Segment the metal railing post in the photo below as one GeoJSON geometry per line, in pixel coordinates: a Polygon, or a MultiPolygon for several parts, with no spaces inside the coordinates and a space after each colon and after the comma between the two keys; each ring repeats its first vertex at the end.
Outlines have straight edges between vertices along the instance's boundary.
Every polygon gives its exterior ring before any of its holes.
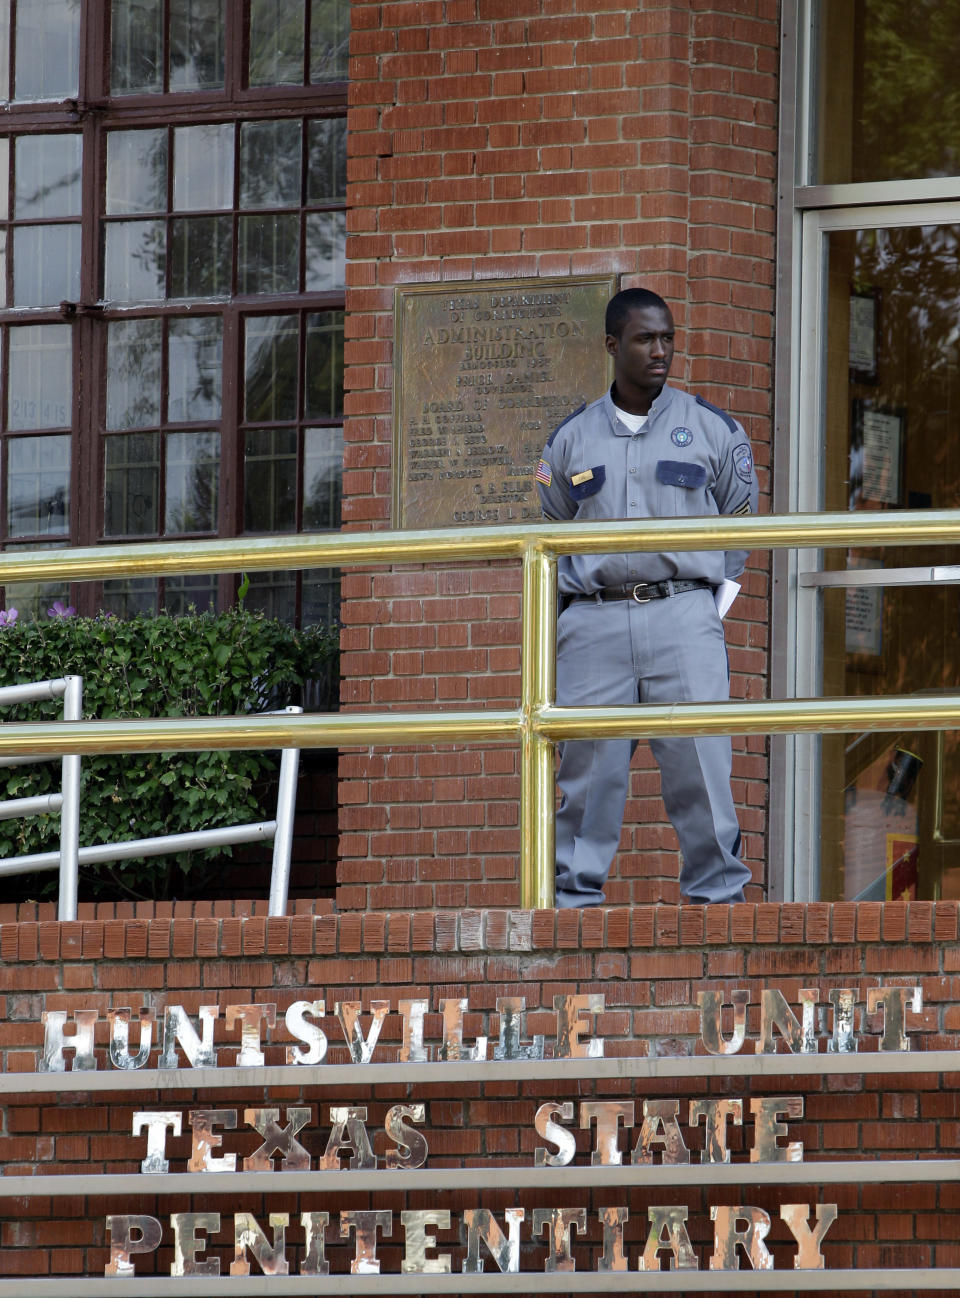
{"type": "Polygon", "coordinates": [[[554,771],[554,743],[537,730],[537,712],[553,702],[555,689],[556,559],[531,547],[525,550],[523,560],[521,693],[522,731],[521,735],[520,862],[520,906],[525,909],[554,907],[554,877],[555,811],[554,771]]]}
{"type": "MultiPolygon", "coordinates": [[[[281,756],[276,815],[276,830],[274,838],[271,879],[268,912],[269,916],[285,916],[288,897],[298,770],[300,749],[283,749],[281,756]]],[[[304,708],[297,706],[290,706],[282,710],[287,714],[302,714],[304,708]]]]}
{"type": "MultiPolygon", "coordinates": [[[[81,756],[64,754],[62,758],[62,789],[58,918],[62,921],[75,920],[77,915],[81,756]]],[[[64,721],[82,721],[82,677],[65,676],[66,685],[63,710],[64,721]]]]}

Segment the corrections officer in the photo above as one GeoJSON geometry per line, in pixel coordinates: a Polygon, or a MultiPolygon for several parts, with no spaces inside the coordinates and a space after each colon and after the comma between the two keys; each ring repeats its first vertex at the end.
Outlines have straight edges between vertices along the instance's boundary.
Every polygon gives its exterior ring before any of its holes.
{"type": "MultiPolygon", "coordinates": [[[[674,321],[662,297],[636,287],[614,295],[606,311],[606,349],[613,359],[615,381],[607,394],[568,417],[549,438],[536,473],[543,512],[549,520],[595,520],[742,514],[757,510],[758,488],[749,441],[741,425],[709,402],[665,384],[674,354],[674,321]]],[[[711,701],[729,698],[729,678],[723,628],[714,598],[717,587],[742,573],[746,552],[705,551],[564,556],[559,559],[560,614],[557,638],[557,703],[572,706],[711,701]]],[[[660,768],[662,796],[682,850],[681,891],[691,902],[740,902],[750,873],[739,857],[741,837],[730,786],[732,741],[727,736],[651,740],[651,748],[660,768]]],[[[636,740],[565,741],[560,747],[558,782],[562,797],[556,823],[556,904],[562,908],[602,904],[604,885],[618,845],[628,789],[630,761],[636,740]]]]}

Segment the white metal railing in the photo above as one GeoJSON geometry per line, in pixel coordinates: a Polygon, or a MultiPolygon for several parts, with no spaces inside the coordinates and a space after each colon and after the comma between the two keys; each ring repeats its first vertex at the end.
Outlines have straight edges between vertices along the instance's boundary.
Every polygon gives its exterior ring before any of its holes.
{"type": "MultiPolygon", "coordinates": [[[[288,895],[299,756],[299,748],[284,748],[281,754],[276,813],[272,820],[79,847],[79,832],[81,756],[62,755],[61,792],[0,802],[0,820],[61,811],[60,850],[0,859],[0,878],[59,868],[58,920],[76,920],[79,865],[167,855],[183,851],[200,850],[249,842],[274,840],[268,913],[272,916],[285,914],[288,895]]],[[[69,676],[56,680],[0,687],[0,707],[64,697],[64,721],[82,721],[82,677],[69,676]]],[[[0,767],[50,761],[49,754],[39,755],[0,755],[0,767]]],[[[289,706],[276,715],[302,714],[301,706],[289,706]]]]}

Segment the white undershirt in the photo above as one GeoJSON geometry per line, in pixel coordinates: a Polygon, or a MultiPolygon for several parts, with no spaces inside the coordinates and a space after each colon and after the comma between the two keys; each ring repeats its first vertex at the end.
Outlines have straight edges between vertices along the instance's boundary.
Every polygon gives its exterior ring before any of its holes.
{"type": "Polygon", "coordinates": [[[631,433],[636,433],[642,430],[648,421],[648,415],[631,413],[616,407],[618,419],[627,426],[631,433]]]}

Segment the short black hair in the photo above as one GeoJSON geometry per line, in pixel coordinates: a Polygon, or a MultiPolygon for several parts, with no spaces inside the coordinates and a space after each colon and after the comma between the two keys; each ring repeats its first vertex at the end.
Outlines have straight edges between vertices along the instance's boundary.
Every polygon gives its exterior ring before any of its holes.
{"type": "Polygon", "coordinates": [[[605,319],[605,333],[619,338],[631,312],[637,309],[652,308],[659,308],[669,311],[668,305],[662,297],[648,289],[637,287],[622,290],[613,296],[607,305],[605,319]]]}

